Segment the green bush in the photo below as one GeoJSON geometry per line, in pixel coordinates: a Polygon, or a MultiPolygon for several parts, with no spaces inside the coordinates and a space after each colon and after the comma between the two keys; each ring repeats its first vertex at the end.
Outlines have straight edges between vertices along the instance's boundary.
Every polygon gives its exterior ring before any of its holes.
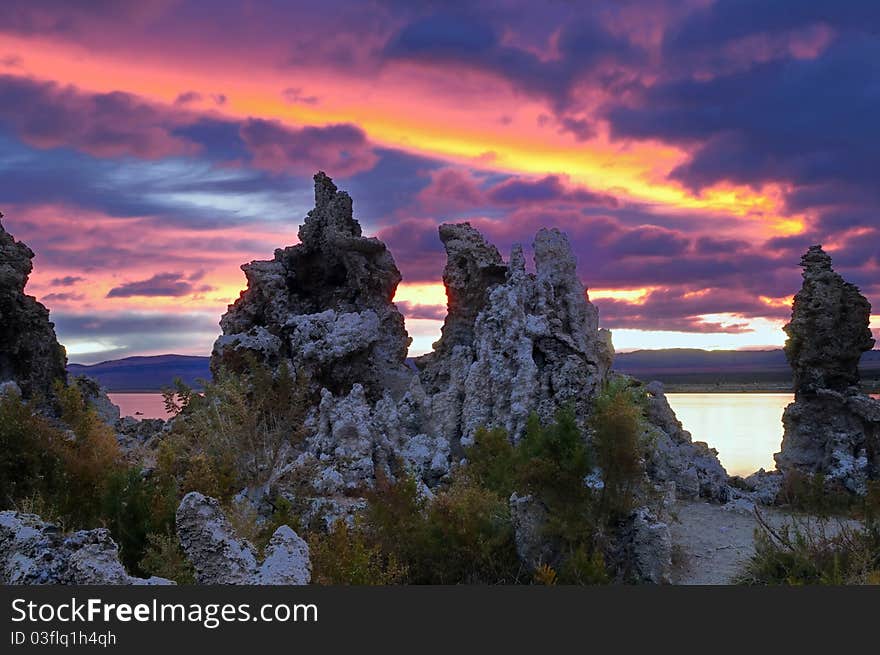
{"type": "Polygon", "coordinates": [[[316,582],[336,584],[441,584],[480,583],[493,584],[514,582],[519,571],[506,499],[463,476],[457,478],[430,501],[420,494],[416,480],[411,476],[404,476],[396,482],[380,479],[368,495],[367,507],[350,526],[339,519],[328,533],[314,532],[310,538],[316,582]]]}
{"type": "Polygon", "coordinates": [[[39,498],[45,501],[62,486],[64,473],[62,461],[57,452],[57,443],[64,436],[17,396],[7,393],[0,396],[0,507],[7,508],[13,507],[25,500],[39,498]]]}
{"type": "Polygon", "coordinates": [[[465,449],[468,463],[465,474],[478,484],[497,493],[502,497],[508,498],[517,488],[519,472],[521,468],[518,458],[521,453],[511,443],[505,430],[500,428],[488,429],[481,427],[475,432],[473,445],[465,449]]]}
{"type": "Polygon", "coordinates": [[[142,557],[138,564],[138,569],[148,576],[157,576],[172,580],[180,584],[193,584],[195,580],[195,571],[183,552],[176,535],[169,531],[165,533],[151,533],[146,536],[146,547],[142,557]]]}
{"type": "Polygon", "coordinates": [[[172,490],[152,478],[144,478],[139,469],[128,466],[123,462],[114,432],[102,421],[84,399],[76,386],[65,387],[57,384],[55,393],[61,414],[60,421],[51,422],[29,405],[8,394],[0,398],[0,496],[3,506],[36,513],[47,521],[59,524],[67,530],[107,527],[120,548],[120,559],[131,572],[140,573],[139,563],[148,544],[148,533],[167,529],[172,526],[177,499],[172,490]]]}
{"type": "Polygon", "coordinates": [[[83,397],[77,386],[64,387],[59,382],[56,386],[56,393],[61,409],[61,422],[70,428],[72,435],[55,440],[56,450],[62,460],[65,473],[62,487],[56,490],[53,495],[60,512],[68,521],[71,526],[93,527],[102,524],[103,512],[102,503],[111,480],[125,469],[114,431],[104,423],[83,397]]]}
{"type": "Polygon", "coordinates": [[[597,465],[601,471],[604,484],[599,501],[599,511],[609,522],[622,518],[630,513],[644,477],[642,436],[645,432],[644,410],[625,380],[615,380],[608,383],[596,397],[590,422],[593,433],[593,448],[597,465]]]}
{"type": "MultiPolygon", "coordinates": [[[[506,507],[511,493],[515,491],[521,495],[532,494],[546,509],[546,520],[542,527],[543,537],[555,554],[540,579],[575,584],[593,584],[607,581],[599,536],[603,531],[599,496],[585,484],[585,478],[594,470],[595,454],[570,407],[558,411],[555,422],[543,426],[535,414],[529,417],[524,437],[515,445],[511,445],[503,430],[479,430],[475,436],[474,444],[466,450],[468,465],[460,473],[478,485],[496,494],[506,507]]],[[[519,575],[509,559],[505,559],[501,578],[509,580],[519,575]]],[[[506,510],[502,515],[510,525],[506,510]]],[[[507,534],[512,542],[512,527],[507,534]]],[[[505,558],[511,550],[503,550],[505,558]]]]}
{"type": "Polygon", "coordinates": [[[778,501],[798,511],[826,518],[847,514],[860,509],[858,498],[846,490],[827,484],[826,478],[822,473],[808,474],[793,470],[785,473],[778,497],[778,501]]]}
{"type": "Polygon", "coordinates": [[[417,556],[411,564],[414,581],[430,584],[497,584],[514,582],[519,572],[519,566],[507,499],[462,477],[454,481],[452,485],[438,494],[428,505],[421,537],[417,539],[417,556]]]}

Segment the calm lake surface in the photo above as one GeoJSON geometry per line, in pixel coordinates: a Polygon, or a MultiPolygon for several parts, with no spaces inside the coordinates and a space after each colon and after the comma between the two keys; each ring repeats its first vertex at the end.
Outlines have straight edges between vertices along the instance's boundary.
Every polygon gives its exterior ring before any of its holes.
{"type": "Polygon", "coordinates": [[[783,431],[781,420],[784,408],[793,401],[793,394],[787,393],[667,393],[667,399],[678,418],[696,441],[704,441],[718,451],[720,461],[730,475],[747,475],[761,468],[772,471],[775,467],[772,455],[780,450],[783,431]]]}
{"type": "Polygon", "coordinates": [[[162,395],[158,393],[109,393],[108,395],[112,402],[120,407],[122,416],[133,416],[140,419],[147,418],[169,418],[165,410],[164,401],[162,395]]]}
{"type": "MultiPolygon", "coordinates": [[[[784,407],[794,399],[790,393],[668,393],[667,398],[679,419],[696,441],[704,441],[717,450],[722,463],[730,474],[748,475],[760,468],[775,469],[772,454],[779,451],[782,436],[781,418],[784,407]]],[[[111,393],[109,398],[120,407],[123,416],[135,416],[139,418],[167,418],[161,393],[111,393]]]]}

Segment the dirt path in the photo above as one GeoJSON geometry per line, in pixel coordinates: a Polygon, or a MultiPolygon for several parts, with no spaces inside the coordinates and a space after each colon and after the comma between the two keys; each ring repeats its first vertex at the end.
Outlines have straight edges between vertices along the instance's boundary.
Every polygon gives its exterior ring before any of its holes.
{"type": "MultiPolygon", "coordinates": [[[[672,580],[674,584],[695,585],[730,584],[745,562],[754,552],[754,532],[757,522],[750,506],[744,503],[731,503],[725,506],[696,501],[678,501],[674,510],[677,520],[672,521],[670,526],[674,545],[674,555],[672,580]]],[[[762,515],[773,525],[780,525],[788,519],[785,514],[776,510],[761,508],[762,515]]]]}

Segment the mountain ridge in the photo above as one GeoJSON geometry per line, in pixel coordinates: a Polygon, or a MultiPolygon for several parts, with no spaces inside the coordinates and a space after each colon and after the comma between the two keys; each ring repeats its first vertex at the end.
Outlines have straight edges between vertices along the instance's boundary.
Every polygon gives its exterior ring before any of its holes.
{"type": "MultiPolygon", "coordinates": [[[[754,350],[707,350],[683,348],[667,349],[647,349],[615,354],[614,369],[636,377],[657,379],[666,384],[695,384],[714,385],[730,383],[737,384],[767,384],[780,385],[791,381],[791,371],[782,349],[754,350]]],[[[134,356],[87,365],[74,363],[67,365],[71,375],[86,375],[96,379],[112,392],[158,392],[179,377],[188,385],[198,387],[198,379],[210,379],[209,356],[164,354],[151,356],[134,356]]],[[[864,377],[880,378],[880,349],[864,353],[860,366],[864,377]]]]}

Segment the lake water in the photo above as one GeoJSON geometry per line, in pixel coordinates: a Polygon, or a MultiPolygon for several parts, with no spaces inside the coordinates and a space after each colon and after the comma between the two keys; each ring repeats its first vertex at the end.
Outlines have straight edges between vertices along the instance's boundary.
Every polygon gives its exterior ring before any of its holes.
{"type": "MultiPolygon", "coordinates": [[[[717,450],[722,463],[730,474],[749,474],[760,468],[771,469],[775,467],[772,454],[779,451],[782,435],[781,417],[785,406],[792,401],[792,394],[782,393],[670,393],[666,396],[679,419],[695,440],[704,441],[717,450]]],[[[161,393],[111,393],[109,398],[120,407],[123,416],[135,416],[139,418],[167,418],[161,393]]]]}
{"type": "Polygon", "coordinates": [[[667,398],[678,418],[696,441],[704,441],[718,451],[720,461],[730,475],[747,475],[761,468],[771,470],[776,467],[772,455],[780,450],[783,428],[781,421],[784,408],[793,401],[793,394],[787,393],[668,393],[667,398]]]}
{"type": "Polygon", "coordinates": [[[165,410],[164,401],[162,395],[157,393],[109,393],[108,395],[112,402],[120,407],[122,416],[133,416],[137,418],[169,418],[165,410]]]}

